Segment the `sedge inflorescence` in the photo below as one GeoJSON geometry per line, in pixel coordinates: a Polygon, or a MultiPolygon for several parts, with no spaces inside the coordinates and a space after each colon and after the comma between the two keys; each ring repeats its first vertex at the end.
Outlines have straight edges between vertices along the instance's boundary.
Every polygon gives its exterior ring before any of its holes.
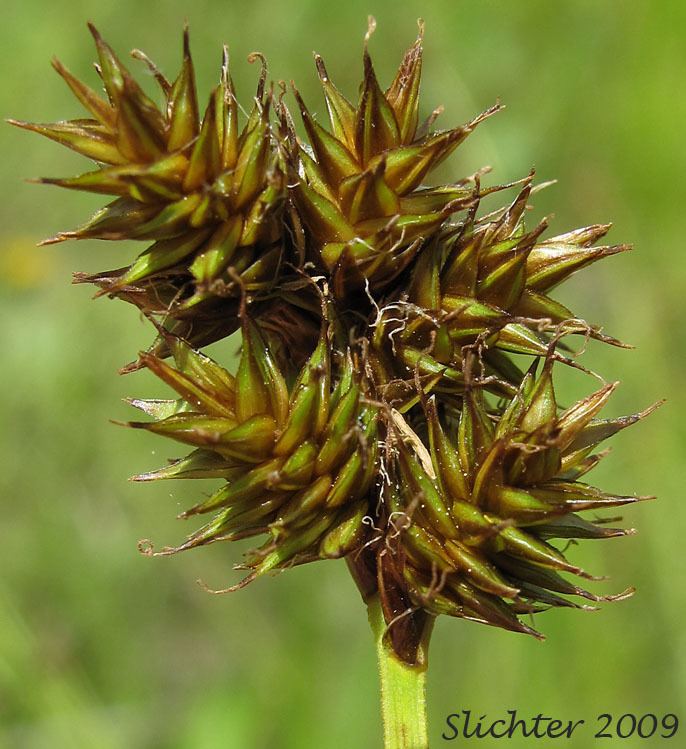
{"type": "Polygon", "coordinates": [[[213,478],[222,481],[216,491],[182,514],[211,516],[180,545],[148,553],[169,554],[219,541],[261,536],[266,540],[241,565],[248,573],[233,589],[269,572],[316,560],[346,557],[364,596],[379,595],[395,652],[412,662],[423,622],[442,613],[539,636],[521,617],[552,607],[591,608],[589,603],[625,597],[595,595],[574,580],[592,578],[560,550],[571,539],[604,539],[632,532],[578,514],[636,502],[643,497],[609,494],[585,482],[586,474],[606,455],[600,444],[650,411],[608,420],[600,414],[617,383],[606,384],[565,409],[557,400],[552,371],[563,365],[582,369],[566,340],[572,335],[622,345],[553,299],[552,290],[576,271],[628,247],[600,244],[610,225],[592,225],[547,238],[547,221],[530,226],[525,213],[536,187],[533,173],[511,184],[485,186],[487,169],[445,185],[431,185],[430,175],[500,104],[451,130],[435,130],[438,109],[422,121],[419,104],[423,27],[386,90],[379,85],[365,39],[360,97],[353,103],[334,85],[320,56],[314,56],[330,122],[326,125],[313,115],[297,89],[269,83],[263,56],[257,91],[246,110],[239,106],[225,48],[218,83],[203,109],[198,98],[187,30],[180,73],[170,82],[141,51],[132,53],[150,67],[161,92],[151,98],[93,26],[104,98],[55,61],[56,69],[88,113],[85,118],[49,124],[13,123],[53,139],[96,162],[93,169],[79,176],[42,182],[113,196],[113,200],[78,230],[60,233],[47,242],[86,238],[144,240],[148,246],[128,266],[75,278],[138,307],[155,326],[156,340],[126,371],[146,367],[175,392],[173,400],[130,400],[150,418],[131,425],[189,445],[191,453],[136,480],[213,478]],[[239,331],[242,343],[237,370],[232,374],[199,350],[239,331]],[[502,209],[483,211],[483,197],[508,191],[514,194],[502,209]],[[303,125],[297,127],[287,103],[291,96],[303,125]]]}

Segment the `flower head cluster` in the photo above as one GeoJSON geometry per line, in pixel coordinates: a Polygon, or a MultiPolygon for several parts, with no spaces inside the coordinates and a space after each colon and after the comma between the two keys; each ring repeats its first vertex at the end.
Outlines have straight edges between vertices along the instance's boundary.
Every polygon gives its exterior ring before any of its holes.
{"type": "Polygon", "coordinates": [[[439,186],[429,176],[483,121],[501,109],[497,104],[456,129],[435,130],[436,110],[422,122],[419,103],[423,29],[385,91],[379,84],[365,40],[360,98],[352,103],[333,83],[320,56],[314,57],[329,117],[328,127],[317,120],[293,86],[305,138],[298,135],[283,86],[268,85],[264,60],[255,97],[245,116],[237,102],[225,49],[219,81],[201,115],[186,30],[181,71],[172,83],[140,52],[133,53],[150,67],[162,93],[151,98],[93,27],[104,98],[55,62],[55,67],[87,112],[87,118],[49,124],[13,123],[61,143],[96,162],[82,176],[42,181],[112,196],[113,200],[81,228],[52,238],[139,239],[149,246],[125,267],[76,278],[139,307],[157,329],[155,344],[128,369],[147,367],[179,396],[171,400],[132,400],[151,420],[131,424],[191,446],[191,454],[136,480],[214,478],[222,485],[181,517],[210,513],[214,516],[179,545],[155,553],[168,554],[214,542],[260,535],[267,540],[244,561],[248,574],[236,588],[267,572],[318,559],[346,557],[364,595],[379,595],[394,648],[412,662],[423,622],[442,613],[537,635],[519,616],[558,606],[584,608],[574,598],[595,602],[625,597],[592,594],[568,576],[592,579],[558,548],[570,539],[607,538],[631,533],[578,513],[632,503],[642,497],[607,494],[584,480],[605,453],[596,446],[650,411],[611,420],[598,415],[617,384],[606,384],[579,402],[562,409],[553,388],[553,369],[557,362],[583,369],[563,339],[573,334],[622,345],[553,299],[552,289],[578,270],[628,248],[598,244],[610,227],[596,224],[546,239],[546,221],[530,227],[525,214],[535,187],[532,174],[510,185],[484,186],[486,170],[439,186]],[[238,368],[233,375],[198,350],[237,331],[243,340],[238,368]],[[513,189],[517,192],[506,206],[486,213],[480,208],[484,196],[513,189]]]}

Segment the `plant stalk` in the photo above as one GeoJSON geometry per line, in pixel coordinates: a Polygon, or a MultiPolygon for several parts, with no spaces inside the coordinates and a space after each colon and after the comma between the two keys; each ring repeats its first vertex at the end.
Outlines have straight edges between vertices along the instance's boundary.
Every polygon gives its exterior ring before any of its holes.
{"type": "Polygon", "coordinates": [[[426,698],[426,671],[427,667],[426,652],[432,627],[428,625],[420,648],[421,652],[416,665],[411,665],[399,658],[384,635],[387,628],[378,594],[368,600],[368,617],[375,639],[379,669],[381,693],[381,706],[384,730],[384,749],[428,749],[428,741],[426,698]]]}

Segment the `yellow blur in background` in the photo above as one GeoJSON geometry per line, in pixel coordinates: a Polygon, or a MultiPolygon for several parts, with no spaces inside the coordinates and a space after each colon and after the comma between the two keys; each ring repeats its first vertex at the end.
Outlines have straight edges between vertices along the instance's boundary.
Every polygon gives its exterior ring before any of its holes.
{"type": "MultiPolygon", "coordinates": [[[[535,165],[538,179],[560,182],[536,196],[536,217],[553,214],[553,233],[612,219],[611,243],[634,242],[637,251],[609,259],[574,278],[558,296],[607,332],[637,345],[636,352],[591,345],[585,363],[621,384],[607,415],[634,412],[665,396],[669,405],[615,440],[615,453],[595,472],[598,484],[616,493],[656,493],[660,501],[626,509],[624,522],[640,535],[571,549],[574,560],[611,579],[593,589],[606,594],[636,584],[637,596],[594,613],[551,611],[536,618],[548,642],[455,620],[439,619],[432,644],[428,699],[432,747],[467,744],[441,740],[447,714],[467,709],[496,718],[509,709],[591,723],[599,713],[677,713],[686,723],[686,505],[683,495],[686,410],[684,396],[686,263],[684,259],[686,4],[646,0],[507,3],[468,0],[274,3],[262,2],[87,0],[66,4],[35,0],[9,0],[0,29],[0,109],[3,115],[42,122],[78,116],[78,106],[48,63],[54,53],[78,75],[94,82],[92,43],[84,22],[91,18],[119,53],[141,47],[171,76],[180,62],[182,24],[188,18],[201,91],[208,91],[218,74],[222,42],[229,43],[239,98],[250,101],[259,71],[245,60],[255,48],[267,54],[273,79],[294,79],[315,112],[324,115],[311,53],[320,51],[339,86],[354,98],[361,75],[361,50],[368,12],[379,22],[370,46],[381,79],[387,81],[416,32],[417,16],[426,19],[423,109],[445,105],[441,126],[461,123],[500,97],[508,108],[470,137],[438,175],[452,180],[490,163],[495,183],[523,176],[535,165]]],[[[162,464],[174,451],[148,435],[120,429],[108,420],[129,418],[123,396],[166,396],[145,372],[120,378],[115,372],[149,342],[152,333],[131,307],[104,299],[90,302],[91,289],[70,286],[70,273],[124,266],[142,246],[88,242],[36,248],[39,239],[82,222],[101,199],[24,183],[26,177],[71,175],[87,169],[85,160],[47,141],[4,125],[0,130],[0,315],[2,335],[0,585],[0,747],[15,749],[298,749],[378,746],[381,740],[374,652],[361,601],[342,561],[307,565],[223,598],[206,595],[196,583],[199,578],[216,588],[237,579],[232,567],[245,548],[224,543],[168,559],[144,559],[135,548],[140,537],[162,544],[179,541],[188,529],[174,515],[197,499],[189,484],[133,485],[125,477],[162,464]]],[[[590,379],[560,372],[562,393],[569,400],[596,387],[590,379]]],[[[591,731],[563,743],[570,748],[591,746],[591,731]]],[[[223,343],[212,352],[231,362],[233,344],[223,343]]],[[[654,745],[636,737],[620,741],[627,748],[654,745]]],[[[531,746],[533,739],[511,739],[510,749],[531,746]]]]}

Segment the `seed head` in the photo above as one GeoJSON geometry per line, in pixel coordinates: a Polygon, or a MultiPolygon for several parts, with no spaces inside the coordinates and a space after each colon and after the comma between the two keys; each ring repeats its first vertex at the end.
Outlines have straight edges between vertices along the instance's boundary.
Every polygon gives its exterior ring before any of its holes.
{"type": "Polygon", "coordinates": [[[607,454],[597,446],[654,409],[612,420],[598,416],[617,384],[606,384],[571,407],[561,408],[553,383],[553,369],[561,363],[588,372],[566,340],[571,335],[623,345],[552,298],[553,289],[578,270],[629,247],[599,244],[610,227],[596,224],[546,239],[547,223],[524,220],[535,186],[533,173],[511,184],[484,186],[486,169],[441,186],[429,183],[430,175],[480,123],[502,108],[497,104],[455,129],[434,131],[437,109],[421,124],[419,97],[423,26],[387,89],[381,88],[367,47],[373,24],[365,40],[361,92],[355,104],[335,87],[320,55],[314,57],[329,117],[328,129],[318,122],[293,85],[307,139],[299,138],[286,102],[286,88],[275,98],[263,62],[256,95],[242,123],[225,50],[220,77],[201,118],[186,30],[180,75],[170,84],[142,52],[133,53],[150,66],[161,90],[161,106],[149,97],[93,27],[105,99],[74,77],[57,61],[54,66],[89,114],[89,118],[44,125],[12,121],[63,144],[96,162],[96,169],[76,178],[42,180],[65,187],[112,195],[115,199],[80,229],[53,238],[141,239],[153,243],[127,267],[78,278],[139,307],[155,324],[158,340],[128,370],[145,366],[178,394],[174,400],[131,400],[152,419],[129,424],[191,446],[192,453],[134,480],[213,478],[222,482],[214,493],[181,514],[183,518],[213,513],[212,519],[177,546],[147,553],[170,554],[224,540],[261,536],[267,539],[244,560],[248,575],[230,591],[266,573],[310,561],[345,557],[364,596],[380,596],[390,641],[400,657],[414,663],[426,622],[442,613],[540,637],[521,617],[553,607],[592,608],[587,602],[619,600],[631,594],[597,595],[575,580],[594,580],[560,546],[579,539],[604,539],[633,533],[610,525],[618,519],[582,515],[647,499],[608,493],[585,482],[585,475],[607,454]],[[233,375],[198,350],[240,329],[242,342],[238,368],[233,375]],[[503,208],[483,213],[482,198],[515,188],[516,194],[503,208]]]}

